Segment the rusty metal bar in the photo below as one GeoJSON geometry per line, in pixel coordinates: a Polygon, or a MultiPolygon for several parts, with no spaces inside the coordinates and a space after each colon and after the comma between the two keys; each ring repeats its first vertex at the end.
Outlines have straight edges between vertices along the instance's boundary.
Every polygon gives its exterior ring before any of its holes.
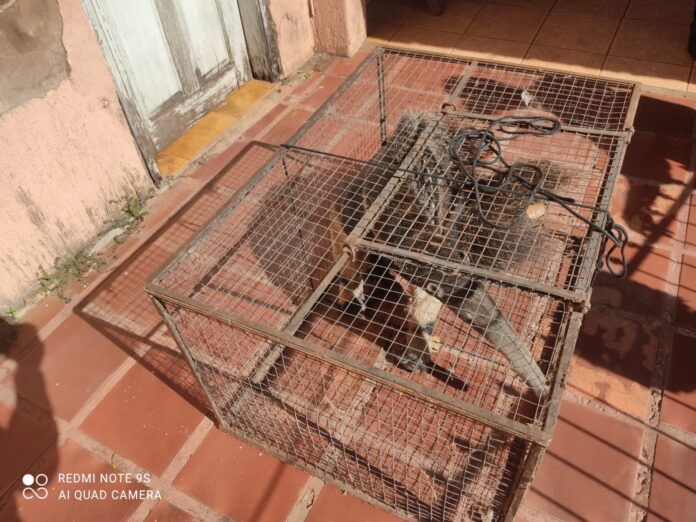
{"type": "Polygon", "coordinates": [[[382,52],[380,52],[377,57],[377,69],[378,91],[378,98],[380,114],[379,115],[381,141],[384,145],[387,140],[387,123],[386,100],[386,93],[384,73],[384,56],[382,52]]]}
{"type": "Polygon", "coordinates": [[[474,70],[478,64],[478,60],[472,60],[469,64],[465,70],[464,73],[457,82],[449,96],[448,102],[451,103],[458,98],[471,77],[474,70]]]}
{"type": "MultiPolygon", "coordinates": [[[[624,157],[625,150],[628,144],[627,139],[619,139],[613,155],[607,173],[602,186],[599,208],[604,209],[609,208],[613,191],[613,187],[620,172],[624,157]]],[[[600,251],[602,243],[601,237],[591,229],[588,229],[587,234],[591,239],[587,246],[587,253],[583,258],[581,266],[579,270],[578,279],[582,278],[584,285],[582,286],[585,290],[591,286],[597,262],[604,253],[600,251]]],[[[596,212],[598,221],[597,225],[601,228],[604,228],[609,217],[608,211],[606,212],[596,212]]]]}
{"type": "Polygon", "coordinates": [[[558,363],[555,377],[549,398],[549,404],[545,420],[544,419],[543,429],[551,438],[560,409],[563,394],[570,369],[570,365],[579,333],[582,323],[583,314],[579,312],[572,312],[570,318],[561,355],[558,363]]]}
{"type": "Polygon", "coordinates": [[[462,401],[408,380],[399,376],[390,374],[345,356],[314,345],[280,330],[254,323],[244,318],[230,314],[194,299],[182,296],[164,289],[148,285],[146,289],[151,294],[167,302],[210,317],[214,317],[223,324],[250,332],[295,349],[319,360],[324,361],[387,385],[409,395],[426,401],[472,419],[477,420],[493,428],[511,433],[525,439],[545,445],[549,443],[548,435],[535,426],[524,424],[492,413],[477,406],[462,401]]]}
{"type": "MultiPolygon", "coordinates": [[[[625,138],[631,135],[631,131],[625,130],[609,130],[597,129],[589,127],[573,126],[561,124],[560,129],[562,131],[595,135],[625,138]]],[[[502,116],[491,115],[462,111],[455,111],[444,108],[440,112],[449,116],[454,116],[463,118],[476,119],[488,121],[493,121],[498,119],[502,116]]]]}
{"type": "Polygon", "coordinates": [[[511,490],[514,492],[507,505],[503,510],[505,522],[514,522],[516,513],[534,478],[538,466],[546,448],[530,442],[531,446],[526,457],[517,481],[511,490]]]}
{"type": "Polygon", "coordinates": [[[500,272],[496,272],[462,263],[457,263],[419,252],[411,251],[361,238],[349,240],[353,247],[386,254],[408,259],[418,262],[438,266],[446,270],[460,272],[470,275],[491,280],[491,279],[521,288],[575,302],[581,302],[584,297],[584,292],[575,292],[562,289],[547,284],[539,283],[529,279],[500,272]]]}
{"type": "Polygon", "coordinates": [[[215,416],[219,426],[224,426],[224,419],[209,391],[207,386],[203,382],[194,364],[189,347],[181,334],[176,324],[172,319],[169,312],[161,301],[157,298],[151,295],[151,299],[162,316],[165,323],[170,331],[187,362],[196,379],[207,398],[215,416]]]}
{"type": "Polygon", "coordinates": [[[629,103],[625,124],[625,128],[630,131],[631,137],[634,131],[633,126],[635,117],[637,110],[638,104],[642,93],[640,84],[635,84],[631,100],[629,103]]]}

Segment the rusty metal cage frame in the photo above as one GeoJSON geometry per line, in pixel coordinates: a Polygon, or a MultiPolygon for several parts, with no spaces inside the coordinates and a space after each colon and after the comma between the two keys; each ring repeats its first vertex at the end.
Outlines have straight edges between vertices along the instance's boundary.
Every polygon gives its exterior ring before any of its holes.
{"type": "MultiPolygon", "coordinates": [[[[509,436],[523,448],[509,459],[517,459],[511,476],[505,476],[507,496],[495,506],[494,517],[512,521],[552,435],[560,407],[562,394],[583,315],[587,310],[596,260],[600,255],[601,237],[591,230],[586,233],[588,241],[571,284],[558,285],[534,276],[468,265],[411,252],[405,253],[396,246],[377,243],[364,236],[365,223],[359,224],[349,238],[352,247],[368,249],[386,256],[404,256],[408,261],[430,263],[480,279],[485,283],[553,300],[566,310],[559,325],[554,353],[547,365],[552,386],[549,394],[529,417],[512,418],[488,410],[485,406],[422,384],[297,336],[297,332],[350,258],[350,251],[343,252],[319,281],[312,285],[312,291],[280,325],[264,324],[263,320],[230,313],[221,306],[215,306],[195,296],[229,260],[229,250],[189,285],[176,290],[167,287],[165,276],[173,273],[195,246],[219,229],[276,169],[287,169],[291,162],[352,162],[375,167],[372,155],[356,149],[335,151],[339,139],[334,137],[329,147],[325,144],[326,126],[333,118],[345,127],[366,125],[346,107],[337,113],[336,104],[354,102],[346,94],[351,88],[360,93],[360,83],[376,84],[378,111],[369,123],[383,144],[396,125],[395,118],[405,110],[397,100],[395,114],[389,114],[390,103],[397,98],[390,94],[389,78],[399,74],[406,86],[410,75],[389,69],[389,61],[408,58],[459,70],[444,96],[424,101],[432,109],[439,105],[444,118],[461,118],[481,122],[490,121],[501,107],[488,108],[485,100],[468,105],[457,102],[479,88],[471,73],[482,68],[518,75],[545,74],[559,82],[572,81],[611,87],[622,94],[622,111],[618,119],[601,119],[601,107],[593,123],[578,119],[572,106],[562,130],[572,135],[580,134],[611,141],[611,149],[599,188],[593,194],[595,205],[589,217],[599,227],[605,225],[613,186],[632,132],[632,123],[639,96],[638,85],[600,78],[424,53],[384,48],[377,48],[271,159],[237,193],[223,210],[181,248],[147,285],[146,289],[163,318],[207,397],[221,428],[369,502],[401,516],[420,518],[443,518],[447,509],[423,514],[423,508],[380,498],[313,462],[260,437],[230,426],[210,386],[200,374],[200,364],[215,367],[216,361],[199,361],[180,328],[186,314],[198,314],[221,326],[267,342],[265,355],[255,362],[252,372],[255,376],[266,375],[287,349],[369,381],[373,387],[383,387],[509,436]]],[[[401,164],[394,171],[409,172],[401,164]]]]}

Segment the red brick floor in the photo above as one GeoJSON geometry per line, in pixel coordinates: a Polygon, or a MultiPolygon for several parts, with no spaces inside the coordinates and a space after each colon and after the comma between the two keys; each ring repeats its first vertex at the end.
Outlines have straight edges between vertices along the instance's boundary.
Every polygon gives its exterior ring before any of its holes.
{"type": "MultiPolygon", "coordinates": [[[[229,201],[236,190],[266,161],[273,151],[255,139],[277,144],[287,139],[366,56],[362,51],[353,59],[332,59],[284,98],[233,144],[154,199],[142,229],[114,250],[110,270],[87,281],[88,287],[67,307],[50,296],[22,319],[14,346],[0,361],[0,495],[0,520],[208,520],[230,518],[237,520],[336,520],[394,520],[391,516],[326,484],[315,496],[308,475],[211,426],[206,401],[142,287],[156,268],[229,201]],[[128,484],[124,489],[157,492],[158,497],[73,503],[56,498],[58,473],[138,473],[148,481],[128,484]],[[38,502],[22,498],[21,476],[27,472],[49,475],[49,500],[38,502]]],[[[629,148],[614,202],[616,217],[627,225],[633,240],[628,250],[629,276],[620,282],[601,274],[596,281],[591,311],[585,318],[555,436],[520,511],[519,520],[637,520],[644,514],[655,520],[688,520],[696,510],[696,235],[696,197],[693,193],[695,101],[645,95],[639,104],[634,141],[629,148]]]]}

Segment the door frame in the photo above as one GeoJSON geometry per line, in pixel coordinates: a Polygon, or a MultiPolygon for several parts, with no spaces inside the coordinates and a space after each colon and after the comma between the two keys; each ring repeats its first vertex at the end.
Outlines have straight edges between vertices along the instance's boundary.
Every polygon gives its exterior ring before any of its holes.
{"type": "MultiPolygon", "coordinates": [[[[136,97],[131,82],[123,75],[121,63],[126,63],[120,55],[118,49],[103,26],[103,21],[99,14],[97,0],[82,0],[82,4],[95,33],[115,83],[118,97],[137,147],[155,185],[159,187],[162,177],[156,162],[157,148],[148,129],[148,125],[141,115],[136,105],[136,97]]],[[[237,3],[242,25],[253,78],[274,82],[280,77],[280,69],[279,54],[276,34],[272,27],[266,0],[220,0],[237,3]]],[[[212,94],[205,102],[206,107],[221,102],[228,93],[215,93],[213,87],[212,94]]],[[[220,78],[211,79],[211,84],[215,84],[220,78]]],[[[176,126],[176,119],[171,123],[176,126]]]]}

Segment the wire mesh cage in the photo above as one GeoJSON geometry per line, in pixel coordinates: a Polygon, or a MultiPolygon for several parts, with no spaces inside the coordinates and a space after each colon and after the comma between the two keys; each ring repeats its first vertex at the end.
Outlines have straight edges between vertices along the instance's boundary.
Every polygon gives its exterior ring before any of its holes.
{"type": "Polygon", "coordinates": [[[402,516],[419,520],[508,520],[513,517],[553,431],[567,370],[602,248],[611,194],[630,132],[639,90],[634,84],[520,67],[379,48],[195,238],[146,287],[200,382],[221,427],[349,491],[402,516]]]}

